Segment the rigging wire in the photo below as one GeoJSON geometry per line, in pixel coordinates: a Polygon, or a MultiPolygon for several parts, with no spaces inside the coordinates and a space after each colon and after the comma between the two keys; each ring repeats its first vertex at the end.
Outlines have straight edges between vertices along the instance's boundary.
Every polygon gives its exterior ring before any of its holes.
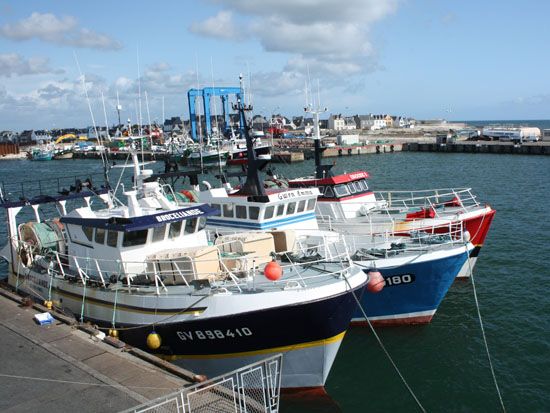
{"type": "Polygon", "coordinates": [[[423,406],[408,383],[391,356],[379,337],[369,319],[367,316],[363,306],[360,301],[357,297],[346,275],[343,275],[344,280],[350,289],[353,296],[363,316],[366,320],[370,329],[378,343],[381,348],[397,373],[401,380],[416,403],[421,411],[424,413],[428,412],[423,406]]]}
{"type": "Polygon", "coordinates": [[[475,281],[471,264],[470,256],[467,250],[468,258],[469,274],[471,279],[476,307],[478,317],[485,349],[492,377],[497,393],[502,411],[506,413],[506,409],[503,400],[496,376],[491,357],[486,336],[484,326],[481,315],[480,308],[475,285],[475,281]]]}

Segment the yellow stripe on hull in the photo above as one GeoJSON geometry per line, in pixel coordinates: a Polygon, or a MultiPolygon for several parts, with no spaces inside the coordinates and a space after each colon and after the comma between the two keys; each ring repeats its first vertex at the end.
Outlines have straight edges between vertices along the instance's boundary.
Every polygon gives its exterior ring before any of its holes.
{"type": "Polygon", "coordinates": [[[345,331],[337,335],[326,339],[292,345],[276,347],[268,349],[244,352],[220,354],[214,355],[165,355],[157,354],[157,356],[167,361],[172,361],[180,359],[219,359],[236,357],[260,355],[271,353],[280,353],[307,348],[327,345],[342,341],[347,331],[345,331]]]}

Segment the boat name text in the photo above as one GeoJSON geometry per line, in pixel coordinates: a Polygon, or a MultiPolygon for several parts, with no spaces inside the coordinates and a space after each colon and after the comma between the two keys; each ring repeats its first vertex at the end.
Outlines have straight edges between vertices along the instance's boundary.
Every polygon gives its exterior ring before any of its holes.
{"type": "Polygon", "coordinates": [[[199,209],[192,209],[188,210],[176,212],[156,216],[156,219],[158,222],[162,222],[174,220],[182,218],[186,218],[192,216],[201,215],[202,211],[199,209]]]}
{"type": "Polygon", "coordinates": [[[386,287],[412,283],[415,281],[415,276],[412,274],[403,274],[401,275],[393,275],[395,276],[384,277],[386,287]]]}
{"type": "Polygon", "coordinates": [[[241,328],[230,329],[224,330],[205,330],[183,331],[177,331],[176,333],[179,338],[183,341],[194,340],[194,339],[201,340],[209,340],[244,337],[249,336],[253,334],[251,330],[245,326],[241,328]]]}
{"type": "Polygon", "coordinates": [[[293,198],[299,196],[307,196],[314,195],[314,192],[311,190],[298,190],[294,191],[287,191],[277,194],[277,198],[280,200],[288,199],[293,198]]]}

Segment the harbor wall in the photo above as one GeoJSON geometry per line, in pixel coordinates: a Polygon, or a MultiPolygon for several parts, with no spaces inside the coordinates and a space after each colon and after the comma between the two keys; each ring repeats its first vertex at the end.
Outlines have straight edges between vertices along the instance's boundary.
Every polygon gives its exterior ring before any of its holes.
{"type": "Polygon", "coordinates": [[[550,142],[539,142],[519,144],[514,144],[510,142],[495,142],[485,141],[483,142],[462,142],[443,144],[417,142],[419,143],[407,143],[403,144],[403,151],[420,152],[439,152],[462,153],[482,153],[505,154],[540,155],[550,155],[550,142]]]}

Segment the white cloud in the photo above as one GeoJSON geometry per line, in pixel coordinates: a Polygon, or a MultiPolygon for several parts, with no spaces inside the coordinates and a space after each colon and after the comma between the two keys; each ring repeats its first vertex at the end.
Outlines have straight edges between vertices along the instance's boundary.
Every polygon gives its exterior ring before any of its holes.
{"type": "Polygon", "coordinates": [[[338,71],[342,75],[355,75],[365,71],[371,71],[376,65],[376,47],[372,43],[370,32],[373,25],[396,11],[399,0],[349,0],[344,2],[335,0],[209,0],[214,3],[222,5],[227,11],[220,12],[215,16],[201,23],[194,23],[193,30],[197,33],[227,39],[234,39],[238,37],[233,31],[235,26],[233,22],[234,15],[239,16],[243,35],[256,39],[266,51],[291,54],[289,62],[296,59],[306,61],[311,66],[317,67],[317,71],[330,76],[338,71]]]}
{"type": "Polygon", "coordinates": [[[43,41],[61,45],[85,48],[101,49],[106,50],[116,50],[122,48],[121,43],[104,34],[98,33],[86,28],[79,27],[77,19],[72,16],[63,16],[59,17],[50,13],[42,13],[34,12],[28,17],[13,23],[8,23],[0,27],[0,36],[17,41],[22,41],[34,39],[39,39],[43,41]]]}
{"type": "Polygon", "coordinates": [[[0,54],[0,77],[7,77],[49,73],[58,74],[65,72],[60,69],[52,69],[49,65],[49,59],[41,57],[33,57],[26,59],[21,55],[14,53],[7,54],[0,54]]]}
{"type": "Polygon", "coordinates": [[[239,31],[233,20],[232,12],[228,11],[221,11],[216,15],[209,18],[202,22],[196,22],[190,25],[189,30],[194,33],[210,37],[232,40],[240,40],[245,37],[245,33],[239,31]]]}

